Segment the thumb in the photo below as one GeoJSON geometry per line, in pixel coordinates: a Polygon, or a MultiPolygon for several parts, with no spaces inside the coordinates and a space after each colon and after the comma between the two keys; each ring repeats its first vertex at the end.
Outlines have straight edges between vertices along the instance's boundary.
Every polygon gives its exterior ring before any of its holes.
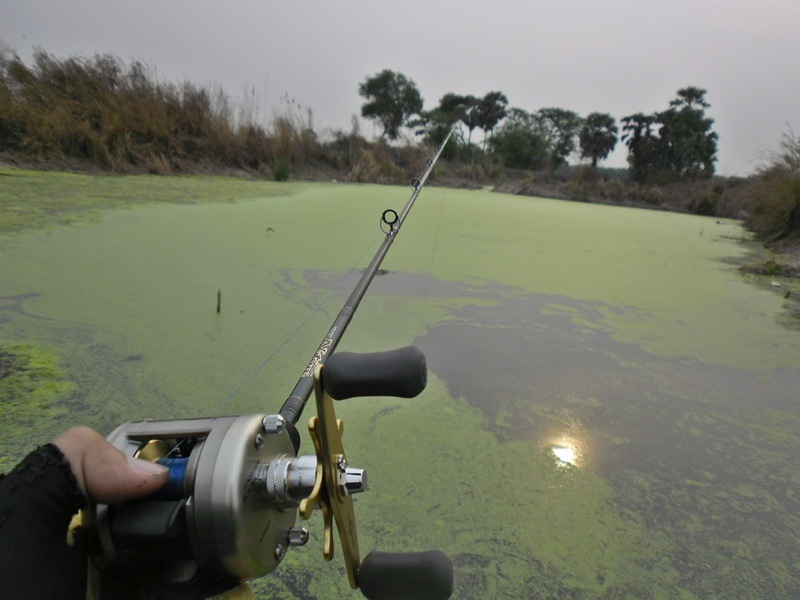
{"type": "Polygon", "coordinates": [[[168,469],[164,466],[127,456],[107,441],[103,436],[88,428],[76,428],[67,431],[54,441],[68,459],[82,493],[92,501],[114,504],[136,499],[152,493],[164,485],[168,478],[168,469]]]}

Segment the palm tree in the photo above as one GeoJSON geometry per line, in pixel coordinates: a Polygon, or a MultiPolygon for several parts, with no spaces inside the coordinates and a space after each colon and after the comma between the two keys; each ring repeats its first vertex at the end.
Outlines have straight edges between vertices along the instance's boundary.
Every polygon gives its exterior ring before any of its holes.
{"type": "Polygon", "coordinates": [[[587,116],[579,133],[579,139],[582,158],[590,158],[592,162],[592,168],[596,170],[598,161],[606,158],[613,150],[616,145],[618,128],[613,117],[606,113],[592,113],[587,116]]]}
{"type": "Polygon", "coordinates": [[[636,113],[621,119],[623,134],[621,138],[629,148],[628,161],[633,179],[641,182],[646,180],[658,170],[659,160],[659,142],[652,129],[658,120],[656,115],[646,115],[642,113],[636,113]]]}

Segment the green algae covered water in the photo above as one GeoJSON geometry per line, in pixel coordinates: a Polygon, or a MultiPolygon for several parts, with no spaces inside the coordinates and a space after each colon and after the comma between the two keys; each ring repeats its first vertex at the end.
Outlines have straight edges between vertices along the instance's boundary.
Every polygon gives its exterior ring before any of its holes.
{"type": "MultiPolygon", "coordinates": [[[[371,490],[356,499],[361,548],[403,552],[439,547],[455,560],[455,598],[791,598],[800,596],[800,432],[800,334],[781,325],[781,295],[743,281],[732,263],[745,254],[738,223],[692,216],[426,187],[343,340],[341,349],[372,352],[414,343],[427,355],[431,383],[417,400],[367,398],[337,405],[351,462],[369,470],[371,490]]],[[[86,424],[106,432],[124,420],[275,411],[280,407],[377,246],[381,211],[402,206],[410,192],[401,188],[336,184],[244,184],[207,179],[206,199],[226,202],[153,205],[157,198],[198,200],[191,183],[173,178],[75,178],[64,184],[72,198],[126,195],[150,202],[128,210],[105,211],[67,226],[11,232],[0,238],[0,370],[3,470],[26,452],[72,424],[86,424]],[[34,367],[19,376],[4,357],[16,353],[34,367]],[[275,349],[280,351],[245,386],[238,387],[275,349]]],[[[321,561],[321,518],[313,517],[309,546],[289,553],[275,573],[253,584],[261,598],[359,597],[347,585],[340,559],[321,561]]],[[[56,197],[59,191],[40,187],[37,193],[56,197]]]]}

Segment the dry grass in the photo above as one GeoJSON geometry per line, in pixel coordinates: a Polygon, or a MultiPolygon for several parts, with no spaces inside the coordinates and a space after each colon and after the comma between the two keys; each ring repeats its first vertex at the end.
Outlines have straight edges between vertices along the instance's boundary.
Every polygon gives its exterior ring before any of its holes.
{"type": "Polygon", "coordinates": [[[188,82],[177,85],[158,81],[152,70],[137,61],[127,65],[111,55],[96,55],[91,58],[58,59],[40,50],[35,53],[32,66],[25,65],[16,55],[0,52],[0,151],[30,160],[81,160],[105,170],[162,173],[190,170],[195,166],[205,163],[252,170],[265,169],[279,160],[296,162],[320,155],[320,146],[312,129],[284,114],[276,119],[270,131],[251,114],[237,117],[229,99],[221,90],[213,87],[200,87],[188,82]]]}
{"type": "Polygon", "coordinates": [[[186,82],[178,85],[159,81],[153,70],[138,62],[127,65],[112,55],[96,55],[91,58],[58,59],[40,50],[35,53],[31,67],[23,63],[18,57],[0,48],[0,154],[7,162],[47,168],[112,171],[121,173],[238,172],[283,180],[298,173],[310,178],[335,178],[360,182],[405,183],[422,170],[431,149],[421,145],[390,146],[381,141],[369,143],[361,136],[355,119],[351,133],[334,132],[331,141],[322,143],[314,129],[312,112],[285,96],[270,123],[260,122],[255,96],[247,96],[236,107],[221,89],[212,86],[202,87],[186,82]]]}

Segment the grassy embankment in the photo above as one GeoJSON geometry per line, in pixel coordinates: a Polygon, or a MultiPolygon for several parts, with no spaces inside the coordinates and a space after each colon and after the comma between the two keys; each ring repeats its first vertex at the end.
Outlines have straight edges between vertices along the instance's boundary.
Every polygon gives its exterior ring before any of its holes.
{"type": "Polygon", "coordinates": [[[16,56],[0,52],[0,161],[38,168],[160,174],[214,172],[280,180],[296,177],[396,183],[404,182],[421,170],[429,150],[422,148],[390,148],[382,143],[368,144],[355,128],[351,134],[336,132],[323,144],[314,130],[312,112],[287,99],[281,112],[266,126],[258,116],[257,103],[252,97],[236,107],[221,89],[184,82],[177,85],[158,81],[152,70],[137,62],[127,65],[112,55],[97,55],[90,59],[78,58],[58,59],[40,50],[29,67],[16,56]]]}
{"type": "MultiPolygon", "coordinates": [[[[314,129],[312,111],[287,99],[282,110],[268,125],[259,117],[257,98],[247,97],[236,106],[220,88],[189,83],[172,84],[158,81],[153,70],[136,61],[128,65],[111,55],[59,59],[38,50],[30,67],[13,54],[0,51],[0,162],[51,169],[96,170],[119,173],[219,173],[283,180],[290,178],[403,184],[420,172],[431,150],[421,145],[389,146],[382,141],[368,142],[360,134],[356,120],[351,132],[335,131],[321,135],[314,129]]],[[[717,178],[666,185],[644,185],[626,181],[620,174],[578,166],[554,177],[544,173],[505,169],[499,156],[452,141],[435,173],[439,183],[454,187],[494,187],[502,192],[662,209],[739,219],[757,216],[749,223],[759,234],[766,221],[769,237],[788,223],[789,234],[800,230],[800,208],[789,218],[781,202],[772,201],[777,193],[798,205],[797,184],[776,184],[776,166],[798,180],[798,142],[789,136],[787,145],[762,172],[747,180],[717,178]]]]}

